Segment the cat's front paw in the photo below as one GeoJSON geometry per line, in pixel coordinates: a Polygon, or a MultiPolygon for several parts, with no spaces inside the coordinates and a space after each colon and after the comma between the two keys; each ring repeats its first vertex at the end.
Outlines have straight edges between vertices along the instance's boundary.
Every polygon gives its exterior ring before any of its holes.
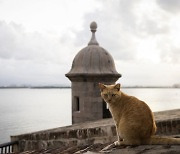
{"type": "Polygon", "coordinates": [[[116,146],[120,146],[120,144],[121,146],[120,141],[115,141],[114,144],[116,146]]]}

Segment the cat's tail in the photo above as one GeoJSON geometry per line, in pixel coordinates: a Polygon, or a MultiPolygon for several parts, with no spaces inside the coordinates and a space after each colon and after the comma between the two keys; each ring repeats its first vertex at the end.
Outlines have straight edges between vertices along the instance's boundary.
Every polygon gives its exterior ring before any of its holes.
{"type": "Polygon", "coordinates": [[[180,145],[180,138],[165,137],[157,136],[152,136],[150,139],[149,144],[154,145],[180,145]]]}

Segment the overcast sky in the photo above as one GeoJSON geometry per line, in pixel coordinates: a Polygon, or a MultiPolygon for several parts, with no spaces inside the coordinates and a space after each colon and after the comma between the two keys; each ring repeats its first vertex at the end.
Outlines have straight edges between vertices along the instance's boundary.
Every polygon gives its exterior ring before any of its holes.
{"type": "Polygon", "coordinates": [[[122,78],[118,81],[123,85],[128,86],[140,85],[149,86],[158,85],[163,86],[172,85],[176,83],[180,83],[180,0],[0,0],[0,86],[15,85],[70,85],[70,81],[64,75],[70,70],[74,56],[84,47],[86,47],[91,37],[89,26],[92,21],[96,21],[98,26],[96,37],[100,45],[106,49],[114,58],[117,71],[122,74],[122,78]]]}

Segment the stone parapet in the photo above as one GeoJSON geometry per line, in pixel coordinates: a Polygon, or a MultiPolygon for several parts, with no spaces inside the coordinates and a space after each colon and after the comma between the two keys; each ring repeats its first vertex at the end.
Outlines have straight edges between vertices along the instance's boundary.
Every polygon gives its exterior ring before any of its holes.
{"type": "MultiPolygon", "coordinates": [[[[19,143],[18,147],[18,151],[38,150],[42,149],[55,148],[72,147],[82,145],[104,144],[113,142],[117,139],[115,127],[112,119],[104,119],[106,120],[101,120],[92,122],[88,122],[77,124],[70,126],[63,127],[42,131],[26,134],[24,134],[16,136],[11,136],[11,140],[13,141],[17,140],[19,143]]],[[[180,110],[173,110],[171,111],[167,111],[155,113],[155,117],[157,126],[157,135],[176,135],[180,134],[180,110]]]]}

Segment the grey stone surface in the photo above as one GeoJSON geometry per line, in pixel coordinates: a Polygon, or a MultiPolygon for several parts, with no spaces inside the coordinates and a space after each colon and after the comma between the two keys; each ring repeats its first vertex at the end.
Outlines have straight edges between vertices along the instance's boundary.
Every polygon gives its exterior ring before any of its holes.
{"type": "Polygon", "coordinates": [[[84,48],[78,52],[73,61],[71,70],[65,75],[71,80],[71,78],[74,76],[87,76],[85,77],[98,76],[105,77],[106,75],[118,77],[118,78],[121,76],[116,70],[114,61],[112,57],[108,51],[103,48],[99,46],[99,44],[96,39],[95,34],[97,26],[98,25],[94,22],[92,22],[90,26],[92,34],[92,37],[87,47],[84,48]]]}
{"type": "MultiPolygon", "coordinates": [[[[19,141],[19,145],[15,148],[19,151],[35,150],[48,149],[58,148],[59,149],[66,147],[66,149],[72,147],[76,148],[80,146],[86,147],[94,145],[98,145],[103,148],[104,145],[112,143],[117,140],[116,132],[114,124],[112,120],[113,119],[103,119],[105,120],[101,120],[90,122],[86,122],[69,126],[52,129],[37,132],[15,136],[12,136],[11,139],[13,141],[19,141]]],[[[175,137],[179,137],[180,131],[180,120],[179,116],[180,114],[180,110],[173,110],[169,111],[159,112],[155,113],[157,128],[157,134],[165,136],[170,135],[175,137]]]]}
{"type": "MultiPolygon", "coordinates": [[[[131,146],[125,148],[121,147],[108,150],[110,151],[103,152],[105,153],[118,154],[122,154],[120,153],[125,154],[180,154],[180,146],[176,145],[170,145],[172,146],[166,145],[142,145],[144,146],[129,147],[131,146]]],[[[89,153],[91,152],[86,152],[89,153]]]]}
{"type": "Polygon", "coordinates": [[[176,145],[148,145],[136,146],[118,147],[111,148],[103,151],[101,150],[109,144],[94,144],[92,145],[84,145],[67,147],[67,146],[55,148],[51,148],[45,149],[28,151],[20,152],[22,154],[62,154],[83,154],[81,153],[88,154],[100,154],[104,153],[104,154],[108,153],[113,154],[179,154],[180,152],[180,146],[176,145]]]}

